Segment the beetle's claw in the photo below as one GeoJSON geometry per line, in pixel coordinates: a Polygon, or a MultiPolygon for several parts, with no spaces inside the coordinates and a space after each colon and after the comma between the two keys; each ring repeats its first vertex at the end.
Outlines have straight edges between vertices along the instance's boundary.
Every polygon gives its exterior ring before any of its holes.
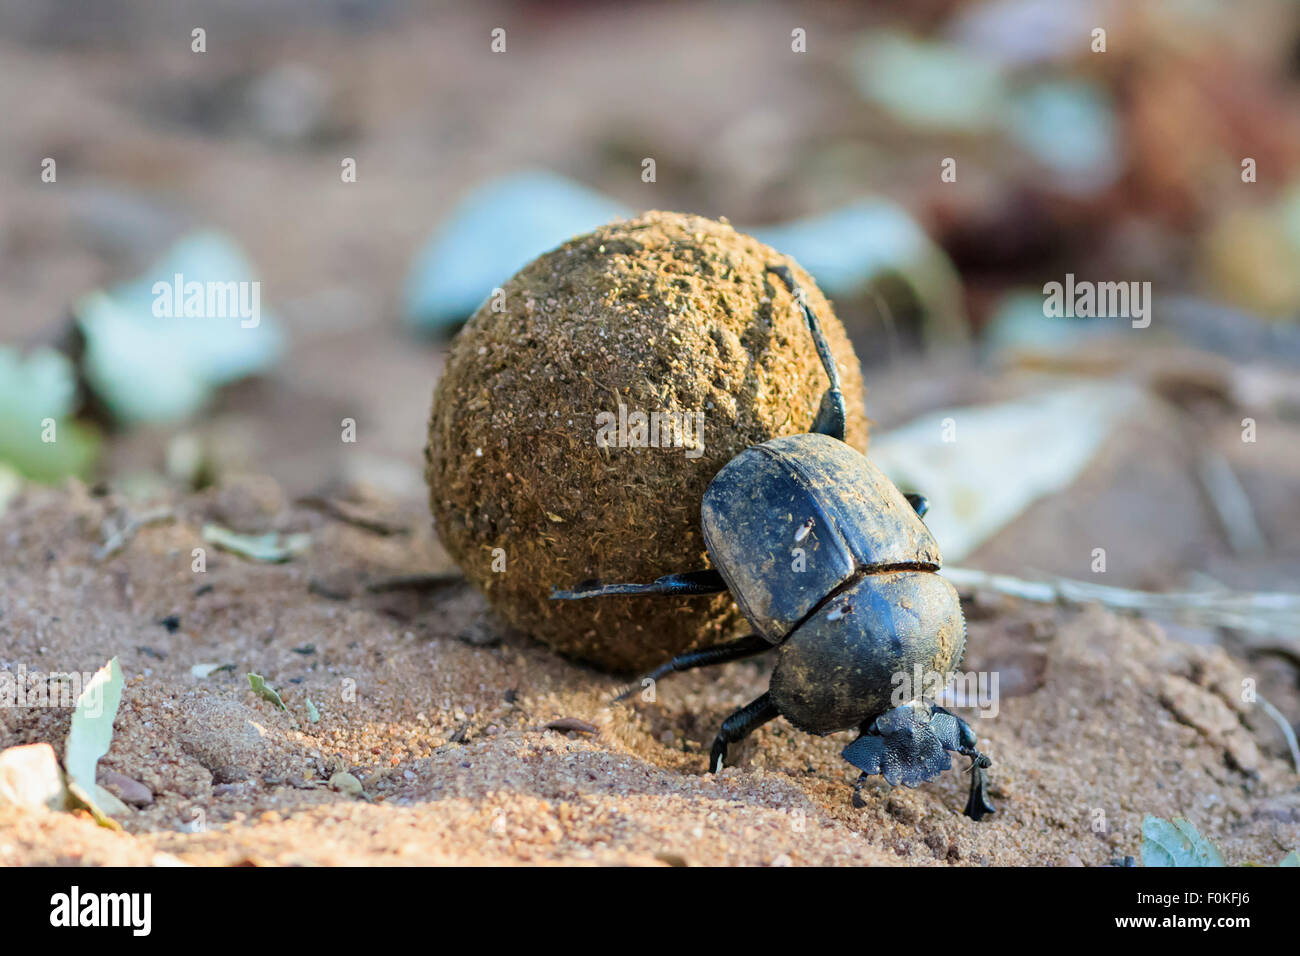
{"type": "Polygon", "coordinates": [[[974,821],[978,821],[988,814],[996,812],[988,796],[988,776],[985,771],[991,764],[991,759],[977,751],[972,755],[971,776],[971,786],[967,803],[963,812],[974,821]]]}
{"type": "Polygon", "coordinates": [[[611,699],[610,703],[614,704],[622,702],[632,695],[637,690],[640,685],[636,683],[631,683],[625,686],[623,690],[611,699]]]}
{"type": "Polygon", "coordinates": [[[628,698],[638,691],[648,686],[652,686],[658,681],[676,670],[676,660],[674,659],[626,686],[610,703],[618,703],[628,698]]]}
{"type": "Polygon", "coordinates": [[[862,795],[862,790],[866,783],[869,775],[865,772],[862,772],[853,785],[851,803],[854,809],[861,809],[867,807],[867,801],[862,795]]]}

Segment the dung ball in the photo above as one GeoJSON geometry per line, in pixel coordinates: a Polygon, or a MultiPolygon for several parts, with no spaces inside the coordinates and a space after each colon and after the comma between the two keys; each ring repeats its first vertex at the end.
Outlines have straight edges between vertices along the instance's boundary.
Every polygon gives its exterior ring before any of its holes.
{"type": "Polygon", "coordinates": [[[738,452],[771,438],[809,431],[828,383],[808,329],[789,290],[765,267],[786,263],[805,292],[828,338],[848,405],[847,443],[864,452],[868,438],[859,365],[844,330],[811,277],[789,258],[722,222],[676,213],[650,212],[640,218],[612,223],[536,258],[490,297],[455,337],[433,399],[426,458],[431,507],[441,542],[505,621],[570,656],[616,673],[649,669],[683,651],[748,633],[743,617],[728,594],[698,597],[627,596],[557,602],[549,593],[585,582],[649,582],[664,574],[707,568],[709,560],[700,529],[700,503],[711,478],[738,452]]]}

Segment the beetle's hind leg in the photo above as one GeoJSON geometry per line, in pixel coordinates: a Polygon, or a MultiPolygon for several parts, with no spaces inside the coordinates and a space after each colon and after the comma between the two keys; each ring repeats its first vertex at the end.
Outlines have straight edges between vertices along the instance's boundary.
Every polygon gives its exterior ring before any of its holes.
{"type": "Polygon", "coordinates": [[[862,795],[862,791],[868,782],[871,775],[870,775],[863,770],[853,785],[851,801],[852,805],[855,809],[864,809],[867,805],[867,801],[862,795]]]}
{"type": "Polygon", "coordinates": [[[724,721],[712,746],[708,771],[715,774],[723,768],[729,745],[743,739],[760,726],[778,716],[780,712],[777,707],[771,700],[769,692],[764,694],[749,704],[733,713],[724,721]]]}
{"type": "Polygon", "coordinates": [[[665,575],[648,584],[602,584],[596,581],[584,582],[571,590],[552,589],[551,600],[574,600],[598,597],[625,595],[648,595],[689,596],[714,594],[726,591],[727,587],[719,572],[713,569],[665,575]]]}
{"type": "Polygon", "coordinates": [[[834,357],[816,315],[808,304],[805,292],[796,282],[789,268],[784,265],[769,265],[766,270],[778,276],[790,291],[802,313],[812,336],[822,364],[829,380],[829,387],[823,394],[817,415],[811,429],[811,433],[824,434],[844,442],[847,425],[847,410],[834,357]]]}
{"type": "Polygon", "coordinates": [[[625,699],[646,685],[646,681],[655,682],[671,673],[704,667],[741,659],[770,650],[775,646],[757,633],[737,640],[692,651],[681,654],[629,686],[614,699],[615,703],[625,699]]]}

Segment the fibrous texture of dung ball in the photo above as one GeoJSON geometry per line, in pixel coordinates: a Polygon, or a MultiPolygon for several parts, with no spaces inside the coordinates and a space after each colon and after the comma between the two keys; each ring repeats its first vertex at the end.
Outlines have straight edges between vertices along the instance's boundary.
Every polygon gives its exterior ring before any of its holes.
{"type": "Polygon", "coordinates": [[[700,501],[713,475],[741,450],[770,438],[809,431],[827,381],[810,334],[789,290],[765,267],[785,263],[805,290],[832,347],[848,406],[848,444],[865,452],[867,432],[858,362],[841,325],[811,278],[795,263],[722,221],[655,211],[633,220],[614,222],[538,257],[485,302],[456,337],[435,391],[426,454],[432,513],[443,544],[504,620],[569,655],[615,672],[652,668],[684,650],[746,634],[744,619],[727,594],[692,598],[643,596],[552,602],[550,592],[596,578],[603,582],[648,582],[662,575],[710,566],[700,529],[700,501]]]}

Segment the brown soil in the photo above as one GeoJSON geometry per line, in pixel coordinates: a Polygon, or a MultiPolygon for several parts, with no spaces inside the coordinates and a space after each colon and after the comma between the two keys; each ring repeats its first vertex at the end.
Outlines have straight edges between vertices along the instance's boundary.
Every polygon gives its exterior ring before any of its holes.
{"type": "MultiPolygon", "coordinates": [[[[850,735],[815,739],[775,720],[735,754],[739,764],[714,777],[704,773],[705,753],[720,720],[766,685],[765,664],[747,661],[661,683],[658,702],[609,707],[613,679],[564,660],[538,642],[493,627],[482,599],[464,584],[371,591],[365,585],[414,572],[449,569],[418,506],[400,514],[411,534],[382,536],[285,503],[263,482],[243,482],[174,502],[177,520],[144,528],[118,555],[96,562],[102,522],[122,502],[71,492],[30,491],[6,517],[0,544],[0,640],[6,668],[89,671],[116,654],[128,679],[112,749],[100,765],[147,785],[154,803],[126,815],[119,834],[67,812],[0,810],[0,863],[384,864],[463,863],[1098,865],[1138,852],[1142,815],[1185,816],[1221,846],[1229,862],[1274,862],[1300,841],[1300,799],[1276,729],[1240,700],[1243,674],[1225,651],[1170,642],[1154,625],[1093,610],[1073,611],[977,601],[970,605],[968,668],[1001,673],[999,715],[973,721],[992,767],[995,817],[978,825],[960,815],[966,780],[955,770],[915,791],[868,790],[863,810],[849,805],[855,771],[837,755],[850,735]],[[285,565],[255,564],[209,548],[206,573],[190,571],[204,520],[312,531],[314,551],[285,565]],[[251,693],[244,675],[253,670],[280,690],[289,715],[251,693]],[[342,770],[362,780],[362,797],[331,790],[323,781],[342,770]],[[557,717],[588,721],[596,733],[545,729],[557,717]],[[231,662],[233,668],[196,681],[190,667],[231,662]],[[320,723],[307,720],[307,698],[319,707],[320,723]],[[176,633],[156,622],[177,615],[176,633]]],[[[0,710],[0,746],[49,740],[60,752],[70,716],[65,709],[0,710]]]]}

